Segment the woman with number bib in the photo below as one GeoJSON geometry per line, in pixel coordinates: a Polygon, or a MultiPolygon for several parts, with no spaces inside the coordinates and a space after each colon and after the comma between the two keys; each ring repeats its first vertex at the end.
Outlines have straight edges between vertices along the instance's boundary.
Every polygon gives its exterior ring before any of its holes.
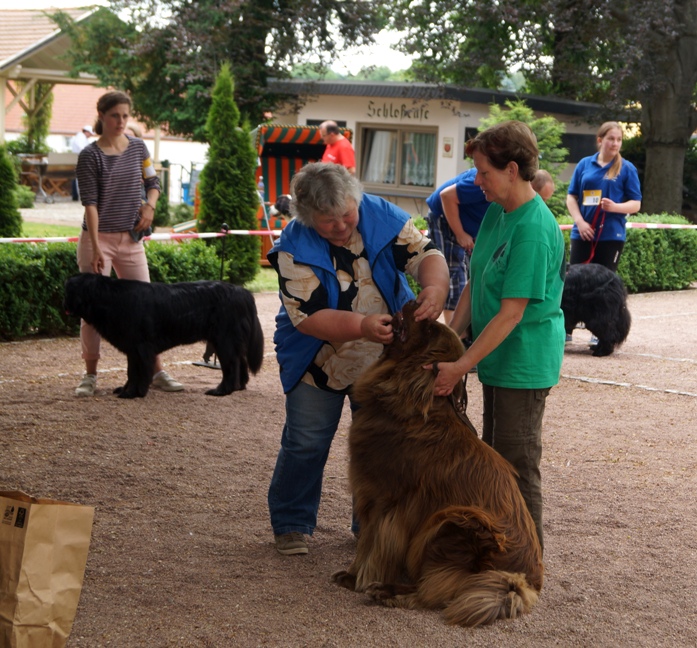
{"type": "Polygon", "coordinates": [[[571,232],[570,264],[599,263],[616,273],[626,237],[626,215],[640,211],[642,194],[636,167],[620,155],[623,133],[621,126],[616,122],[603,123],[597,133],[598,153],[580,160],[572,177],[567,196],[567,208],[575,223],[571,232]]]}

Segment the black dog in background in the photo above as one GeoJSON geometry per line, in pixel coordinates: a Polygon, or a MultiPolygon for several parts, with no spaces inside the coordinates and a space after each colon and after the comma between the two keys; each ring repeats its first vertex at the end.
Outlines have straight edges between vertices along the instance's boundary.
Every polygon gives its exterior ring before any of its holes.
{"type": "Polygon", "coordinates": [[[219,360],[223,376],[221,384],[205,393],[217,396],[227,395],[234,391],[245,389],[250,373],[256,374],[261,367],[263,356],[263,334],[252,294],[244,288],[220,281],[202,281],[168,284],[109,278],[100,274],[82,273],[68,279],[65,284],[64,308],[67,312],[83,319],[94,327],[102,337],[128,357],[127,383],[114,391],[122,398],[145,397],[152,382],[155,356],[173,347],[205,340],[214,348],[219,360]]]}
{"type": "Polygon", "coordinates": [[[578,322],[583,322],[588,330],[598,338],[598,344],[593,347],[593,356],[608,356],[626,340],[631,326],[631,317],[627,307],[627,291],[620,277],[602,265],[590,263],[570,265],[567,271],[561,305],[564,315],[566,333],[570,335],[578,322]]]}

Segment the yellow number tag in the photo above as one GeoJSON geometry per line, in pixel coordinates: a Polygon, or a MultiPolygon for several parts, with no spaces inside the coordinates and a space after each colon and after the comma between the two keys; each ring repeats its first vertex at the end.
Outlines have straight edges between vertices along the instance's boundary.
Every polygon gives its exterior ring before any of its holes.
{"type": "Polygon", "coordinates": [[[599,205],[601,200],[602,194],[601,190],[585,190],[583,193],[583,206],[595,206],[599,205]]]}

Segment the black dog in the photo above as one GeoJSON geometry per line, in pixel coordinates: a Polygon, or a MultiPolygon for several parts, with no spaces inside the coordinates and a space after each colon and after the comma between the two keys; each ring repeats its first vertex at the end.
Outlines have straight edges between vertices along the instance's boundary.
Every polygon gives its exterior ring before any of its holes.
{"type": "Polygon", "coordinates": [[[66,280],[64,305],[66,312],[82,318],[96,329],[102,337],[128,357],[127,384],[114,391],[122,398],[145,397],[152,380],[156,355],[175,346],[206,340],[217,354],[223,374],[221,384],[205,393],[217,396],[227,395],[234,391],[246,389],[250,371],[255,374],[259,371],[263,358],[263,334],[252,294],[244,288],[219,281],[205,281],[168,284],[109,278],[99,274],[83,273],[66,280]]]}
{"type": "Polygon", "coordinates": [[[592,264],[577,264],[569,266],[566,276],[561,305],[564,314],[566,334],[571,334],[577,323],[583,322],[588,330],[598,338],[598,344],[593,347],[593,356],[607,356],[626,340],[631,326],[631,317],[627,307],[627,291],[620,277],[602,265],[592,264]]]}

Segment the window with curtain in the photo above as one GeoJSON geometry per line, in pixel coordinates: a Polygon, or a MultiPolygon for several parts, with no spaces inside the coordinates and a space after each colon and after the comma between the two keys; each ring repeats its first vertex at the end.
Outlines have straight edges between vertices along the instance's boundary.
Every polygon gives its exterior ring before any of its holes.
{"type": "Polygon", "coordinates": [[[396,187],[433,190],[435,183],[435,171],[437,136],[436,129],[420,129],[397,127],[364,127],[361,131],[361,181],[367,185],[389,185],[392,189],[396,187]]]}

